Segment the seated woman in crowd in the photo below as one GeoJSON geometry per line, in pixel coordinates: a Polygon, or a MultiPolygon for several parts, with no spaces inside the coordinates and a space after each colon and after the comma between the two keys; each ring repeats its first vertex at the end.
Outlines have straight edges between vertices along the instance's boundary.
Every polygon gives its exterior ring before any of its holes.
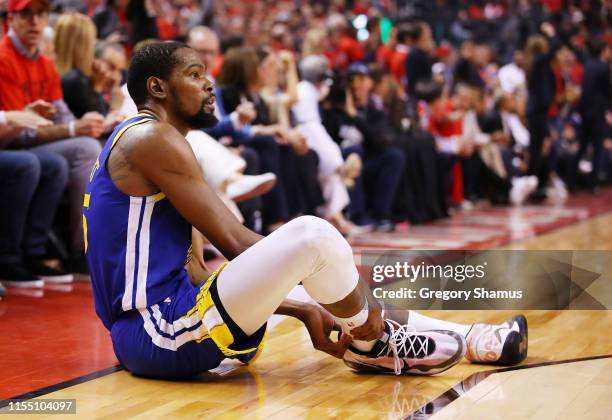
{"type": "MultiPolygon", "coordinates": [[[[75,117],[80,118],[87,114],[94,114],[104,119],[104,133],[109,133],[123,118],[119,111],[123,98],[119,89],[121,80],[116,77],[117,70],[109,69],[109,64],[103,60],[95,57],[96,47],[96,29],[92,20],[85,15],[77,13],[69,13],[61,16],[56,25],[55,44],[56,66],[61,76],[62,88],[64,95],[64,100],[75,117]],[[105,98],[105,94],[113,94],[112,108],[105,98]]],[[[107,48],[101,47],[102,53],[107,48]]]]}
{"type": "Polygon", "coordinates": [[[268,107],[259,94],[264,85],[262,62],[255,49],[245,47],[231,49],[226,53],[221,71],[217,83],[217,107],[223,116],[235,111],[245,101],[251,102],[255,105],[256,117],[243,138],[233,138],[234,145],[242,144],[245,148],[255,150],[260,161],[260,171],[273,173],[277,178],[277,183],[271,191],[263,196],[263,216],[264,230],[268,232],[274,230],[289,219],[305,212],[303,186],[300,181],[299,169],[300,156],[296,151],[301,152],[303,148],[301,142],[292,139],[291,134],[279,124],[272,124],[268,107]]]}

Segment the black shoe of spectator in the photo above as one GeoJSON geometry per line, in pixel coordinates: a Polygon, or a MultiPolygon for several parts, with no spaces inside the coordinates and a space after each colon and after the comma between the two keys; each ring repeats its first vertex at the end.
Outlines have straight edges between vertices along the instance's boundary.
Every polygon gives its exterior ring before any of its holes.
{"type": "Polygon", "coordinates": [[[528,200],[533,203],[540,203],[546,200],[547,198],[546,190],[544,189],[538,189],[529,195],[528,200]]]}
{"type": "Polygon", "coordinates": [[[395,229],[395,225],[391,220],[387,219],[383,219],[376,222],[376,231],[383,232],[393,232],[395,229]]]}
{"type": "Polygon", "coordinates": [[[0,280],[6,287],[27,288],[42,288],[44,284],[43,280],[36,275],[27,270],[20,262],[15,264],[7,264],[0,265],[0,280]]]}
{"type": "Polygon", "coordinates": [[[63,284],[72,282],[74,277],[70,274],[59,268],[49,266],[45,264],[43,259],[38,257],[29,257],[24,259],[24,266],[30,271],[37,274],[38,277],[46,283],[63,284]]]}

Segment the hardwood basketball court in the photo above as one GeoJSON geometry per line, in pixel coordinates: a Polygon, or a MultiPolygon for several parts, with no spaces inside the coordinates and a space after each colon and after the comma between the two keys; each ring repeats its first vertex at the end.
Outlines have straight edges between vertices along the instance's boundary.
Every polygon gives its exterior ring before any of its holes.
{"type": "MultiPolygon", "coordinates": [[[[117,367],[108,336],[93,314],[88,284],[75,284],[72,290],[44,290],[45,298],[9,295],[0,305],[0,328],[3,332],[0,389],[0,398],[76,398],[77,414],[49,418],[177,418],[320,418],[545,419],[612,419],[612,311],[523,311],[529,322],[529,356],[521,365],[507,369],[463,362],[441,375],[432,377],[354,374],[340,361],[312,350],[307,332],[297,321],[275,319],[263,354],[253,366],[246,367],[228,363],[194,381],[163,381],[138,378],[117,367]]],[[[562,206],[491,211],[480,226],[470,231],[470,214],[459,215],[448,222],[398,233],[392,235],[409,248],[407,239],[433,242],[435,235],[457,241],[464,237],[473,238],[463,248],[612,250],[612,192],[607,189],[603,198],[572,202],[562,206]],[[510,232],[500,232],[494,220],[505,222],[510,232]],[[537,220],[542,211],[550,216],[537,220]]],[[[500,322],[510,317],[513,311],[428,311],[428,315],[459,322],[500,322]]],[[[612,301],[612,279],[600,277],[590,287],[590,291],[608,306],[612,301]]],[[[357,254],[376,238],[356,238],[355,249],[357,254]]]]}

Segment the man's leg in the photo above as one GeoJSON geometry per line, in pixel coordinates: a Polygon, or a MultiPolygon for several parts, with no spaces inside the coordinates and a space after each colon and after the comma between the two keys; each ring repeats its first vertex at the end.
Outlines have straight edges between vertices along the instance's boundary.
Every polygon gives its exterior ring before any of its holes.
{"type": "Polygon", "coordinates": [[[83,197],[93,165],[97,158],[101,150],[101,145],[97,140],[87,137],[77,137],[37,146],[31,150],[34,151],[41,150],[61,154],[67,161],[69,165],[69,175],[68,188],[70,208],[70,218],[71,246],[73,254],[83,255],[84,245],[82,227],[82,214],[83,197]]]}
{"type": "Polygon", "coordinates": [[[229,315],[247,335],[251,335],[261,327],[276,310],[292,289],[301,281],[310,296],[322,305],[331,305],[346,299],[350,303],[338,309],[336,313],[350,318],[365,307],[365,295],[358,285],[359,275],[355,266],[350,246],[327,221],[311,216],[306,216],[295,219],[286,224],[247,250],[231,262],[220,274],[218,284],[219,297],[229,315]]]}
{"type": "Polygon", "coordinates": [[[68,182],[69,167],[65,158],[58,154],[40,150],[32,150],[40,164],[40,179],[36,190],[33,196],[29,207],[23,241],[23,259],[25,267],[46,282],[55,283],[70,283],[73,279],[73,275],[66,272],[62,269],[57,267],[49,267],[44,260],[46,251],[45,246],[61,198],[68,182]]]}
{"type": "Polygon", "coordinates": [[[27,224],[25,230],[23,242],[23,254],[27,257],[42,257],[45,253],[45,245],[48,239],[48,234],[53,222],[58,205],[68,181],[68,165],[65,159],[60,155],[40,150],[32,150],[40,164],[40,178],[35,192],[32,198],[27,215],[27,224]]]}
{"type": "Polygon", "coordinates": [[[8,151],[0,150],[0,193],[3,198],[4,205],[0,205],[0,261],[0,277],[7,285],[26,287],[42,287],[43,283],[38,277],[26,271],[22,264],[21,251],[23,237],[29,206],[39,181],[40,173],[40,164],[35,155],[26,151],[8,151]]]}
{"type": "MultiPolygon", "coordinates": [[[[246,335],[253,335],[278,308],[289,293],[299,282],[303,284],[308,294],[332,314],[345,333],[365,324],[369,316],[368,302],[375,302],[368,289],[359,279],[350,246],[333,226],[319,218],[305,216],[293,220],[257,243],[236,258],[220,273],[217,285],[219,298],[226,312],[246,335]]],[[[464,339],[454,332],[440,331],[417,334],[411,334],[406,327],[390,321],[384,321],[385,331],[378,340],[366,341],[353,341],[353,346],[345,356],[345,362],[355,369],[387,372],[427,374],[438,373],[451,367],[461,359],[466,351],[464,339]]]]}
{"type": "Polygon", "coordinates": [[[405,156],[399,149],[390,147],[379,153],[367,158],[364,163],[364,171],[363,175],[371,192],[368,196],[372,198],[371,204],[373,217],[379,222],[384,222],[378,226],[384,230],[392,230],[393,226],[390,222],[391,212],[393,203],[406,163],[405,156]]]}
{"type": "Polygon", "coordinates": [[[526,318],[520,314],[498,325],[478,323],[474,324],[463,324],[432,318],[415,311],[392,311],[390,317],[401,323],[406,323],[417,331],[444,330],[456,332],[466,339],[468,347],[467,358],[473,362],[509,365],[518,363],[526,357],[527,353],[528,328],[526,318]]]}

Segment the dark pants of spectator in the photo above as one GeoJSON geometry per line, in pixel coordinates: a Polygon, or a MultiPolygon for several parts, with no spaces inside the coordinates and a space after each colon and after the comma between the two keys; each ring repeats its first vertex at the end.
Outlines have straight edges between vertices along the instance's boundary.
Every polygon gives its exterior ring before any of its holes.
{"type": "Polygon", "coordinates": [[[503,204],[508,202],[509,194],[511,186],[509,179],[501,177],[487,166],[477,152],[471,156],[462,160],[462,166],[464,181],[464,193],[466,197],[471,200],[479,198],[487,198],[495,204],[503,204]]]}
{"type": "Polygon", "coordinates": [[[281,153],[280,146],[272,136],[257,136],[246,142],[246,146],[256,151],[259,157],[260,169],[261,173],[270,172],[275,174],[277,178],[276,185],[267,193],[262,196],[263,204],[263,223],[265,227],[271,224],[288,220],[289,214],[287,198],[285,192],[284,177],[281,168],[281,153]]]}
{"type": "Polygon", "coordinates": [[[447,169],[444,165],[436,149],[435,140],[428,131],[412,130],[399,134],[396,139],[396,144],[404,153],[406,163],[403,175],[400,182],[394,205],[394,219],[399,220],[408,220],[412,223],[421,223],[447,216],[446,198],[448,191],[450,172],[454,161],[451,157],[447,169]]]}
{"type": "Polygon", "coordinates": [[[308,153],[303,156],[296,156],[296,166],[298,179],[301,192],[301,198],[295,198],[292,200],[298,203],[290,206],[290,210],[292,214],[302,214],[315,215],[317,208],[325,203],[324,201],[318,177],[319,157],[312,149],[308,153]]]}
{"type": "MultiPolygon", "coordinates": [[[[244,201],[238,204],[239,209],[244,218],[244,225],[257,232],[262,234],[261,217],[263,206],[263,202],[261,197],[257,197],[244,201]]],[[[246,175],[261,175],[259,157],[257,151],[246,146],[242,151],[241,156],[246,161],[246,166],[243,173],[246,175]]]]}
{"type": "Polygon", "coordinates": [[[550,160],[551,170],[558,175],[561,180],[567,185],[570,190],[574,188],[577,182],[577,178],[574,169],[574,163],[577,162],[576,158],[577,152],[565,142],[562,140],[558,140],[552,143],[550,160]]]}
{"type": "Polygon", "coordinates": [[[101,143],[95,139],[87,137],[76,137],[47,143],[36,146],[28,150],[36,153],[39,151],[61,155],[68,163],[69,167],[68,190],[68,197],[70,225],[70,242],[73,255],[79,257],[83,255],[84,249],[84,237],[82,227],[82,215],[83,197],[90,175],[93,166],[101,150],[101,143]]]}
{"type": "Polygon", "coordinates": [[[22,256],[32,256],[36,257],[44,255],[48,232],[51,227],[59,201],[67,184],[69,170],[67,161],[58,154],[40,150],[28,151],[12,151],[0,150],[0,195],[4,203],[0,206],[0,264],[8,264],[19,263],[22,256]]]}
{"type": "Polygon", "coordinates": [[[400,180],[404,172],[405,158],[401,150],[392,147],[376,152],[366,153],[361,145],[354,145],[341,150],[345,158],[352,153],[358,153],[362,159],[363,163],[362,175],[355,180],[355,188],[349,192],[350,198],[349,211],[354,219],[363,218],[368,212],[375,221],[387,220],[391,218],[392,207],[400,180]]]}
{"type": "Polygon", "coordinates": [[[530,135],[530,140],[529,149],[530,153],[528,174],[538,176],[538,188],[543,189],[548,185],[549,167],[547,160],[543,155],[544,140],[548,134],[548,115],[545,113],[540,113],[536,114],[527,115],[528,130],[530,135]]]}
{"type": "Polygon", "coordinates": [[[587,187],[593,189],[597,187],[603,163],[603,145],[606,129],[605,115],[595,119],[587,119],[583,120],[580,139],[580,147],[575,159],[572,172],[570,184],[570,188],[574,188],[576,184],[575,180],[577,176],[579,162],[582,158],[587,150],[588,146],[592,144],[593,152],[592,170],[587,181],[587,187]]]}

